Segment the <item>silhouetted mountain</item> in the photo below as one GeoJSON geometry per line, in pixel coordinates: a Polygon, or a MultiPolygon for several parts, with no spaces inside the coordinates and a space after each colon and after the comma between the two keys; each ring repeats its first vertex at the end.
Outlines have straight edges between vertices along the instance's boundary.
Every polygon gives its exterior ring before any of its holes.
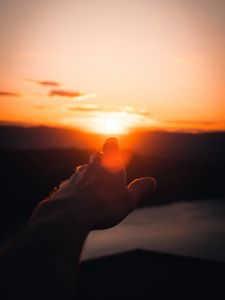
{"type": "Polygon", "coordinates": [[[0,148],[23,149],[35,149],[58,148],[80,148],[85,149],[90,148],[91,142],[94,136],[96,139],[96,136],[82,132],[77,130],[73,130],[58,128],[53,128],[41,126],[39,127],[29,127],[7,126],[0,126],[0,148]]]}
{"type": "Polygon", "coordinates": [[[146,153],[156,155],[161,157],[179,159],[192,160],[190,161],[196,160],[201,161],[205,160],[216,161],[220,160],[225,161],[225,132],[211,132],[194,134],[190,133],[179,133],[157,132],[153,132],[149,133],[142,133],[139,138],[140,142],[136,144],[136,148],[138,152],[144,154],[146,153]]]}
{"type": "MultiPolygon", "coordinates": [[[[194,161],[225,161],[225,132],[201,133],[197,134],[185,133],[149,132],[140,133],[136,132],[125,136],[120,136],[119,139],[123,147],[132,151],[145,155],[155,156],[165,158],[182,159],[194,161]]],[[[76,130],[45,127],[34,127],[0,126],[0,148],[23,149],[67,148],[94,149],[99,149],[105,137],[97,134],[86,133],[76,130]]]]}

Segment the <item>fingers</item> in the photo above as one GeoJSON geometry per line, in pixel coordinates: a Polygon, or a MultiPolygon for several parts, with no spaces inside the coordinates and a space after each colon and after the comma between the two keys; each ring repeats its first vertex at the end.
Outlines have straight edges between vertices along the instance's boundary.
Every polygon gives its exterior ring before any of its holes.
{"type": "Polygon", "coordinates": [[[101,152],[96,152],[92,154],[89,159],[89,166],[90,164],[93,165],[101,165],[103,158],[103,153],[101,152]]]}
{"type": "Polygon", "coordinates": [[[69,183],[69,179],[67,179],[63,181],[59,184],[58,190],[63,188],[64,187],[69,183]]]}
{"type": "Polygon", "coordinates": [[[120,171],[124,169],[124,166],[121,158],[120,153],[119,147],[117,139],[112,137],[106,140],[103,146],[103,151],[104,155],[103,160],[103,166],[108,170],[112,172],[116,172],[120,171]]]}
{"type": "Polygon", "coordinates": [[[97,165],[96,166],[101,164],[102,160],[103,153],[99,152],[96,152],[91,155],[89,159],[89,163],[87,164],[83,164],[76,167],[75,170],[74,176],[75,178],[77,174],[84,173],[88,168],[88,167],[97,165]]]}
{"type": "Polygon", "coordinates": [[[63,190],[69,183],[69,181],[71,180],[67,179],[63,181],[57,186],[55,187],[54,188],[49,194],[49,198],[50,200],[51,198],[50,196],[56,195],[57,194],[63,190]]]}
{"type": "Polygon", "coordinates": [[[70,181],[74,183],[76,182],[81,175],[85,172],[87,168],[87,164],[82,164],[84,165],[80,165],[76,167],[75,166],[74,172],[70,178],[70,181]]]}
{"type": "Polygon", "coordinates": [[[109,185],[114,185],[119,183],[121,186],[121,183],[126,186],[126,176],[123,163],[120,157],[120,153],[118,144],[117,139],[111,138],[106,140],[103,146],[103,152],[98,152],[94,153],[90,156],[88,164],[76,167],[75,172],[71,177],[71,181],[76,184],[81,184],[81,182],[86,182],[91,179],[96,179],[102,180],[109,181],[109,175],[117,175],[110,178],[109,185]],[[114,172],[116,174],[110,174],[114,172]]]}
{"type": "Polygon", "coordinates": [[[127,188],[136,198],[137,200],[137,202],[141,202],[142,199],[147,196],[153,193],[157,188],[157,183],[155,179],[151,177],[142,177],[144,178],[140,178],[136,179],[129,184],[127,188]]]}
{"type": "Polygon", "coordinates": [[[119,155],[119,149],[118,140],[116,138],[112,137],[110,138],[108,138],[105,142],[103,146],[103,153],[106,155],[119,155]]]}
{"type": "Polygon", "coordinates": [[[76,185],[83,181],[92,175],[96,171],[96,167],[100,166],[101,165],[103,153],[99,152],[96,152],[91,155],[89,159],[89,163],[87,164],[80,165],[75,168],[75,171],[71,177],[71,182],[76,185]]]}
{"type": "Polygon", "coordinates": [[[69,179],[67,179],[63,181],[59,184],[58,188],[56,187],[54,188],[53,193],[55,192],[56,193],[61,192],[69,183],[69,179]]]}
{"type": "Polygon", "coordinates": [[[105,141],[105,142],[103,146],[103,152],[96,152],[94,153],[90,156],[88,164],[78,166],[75,170],[77,174],[78,173],[83,172],[88,169],[89,170],[93,169],[93,167],[99,166],[103,166],[110,170],[110,171],[117,170],[115,171],[120,170],[124,167],[121,159],[120,154],[118,143],[116,138],[110,138],[105,141]]]}
{"type": "Polygon", "coordinates": [[[75,172],[78,173],[82,172],[86,169],[87,165],[88,164],[82,164],[84,165],[80,165],[75,168],[75,172]]]}

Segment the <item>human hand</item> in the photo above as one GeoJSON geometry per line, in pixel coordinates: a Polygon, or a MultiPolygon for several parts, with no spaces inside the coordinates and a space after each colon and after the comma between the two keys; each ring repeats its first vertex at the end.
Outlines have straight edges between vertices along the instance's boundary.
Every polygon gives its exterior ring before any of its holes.
{"type": "Polygon", "coordinates": [[[90,158],[89,163],[85,165],[78,166],[74,174],[69,179],[62,182],[57,191],[52,196],[41,203],[32,217],[32,223],[39,220],[61,218],[65,220],[71,226],[75,222],[83,226],[87,227],[88,230],[108,228],[117,224],[129,214],[137,205],[143,195],[152,193],[156,188],[156,183],[155,178],[147,177],[136,179],[127,186],[126,183],[126,171],[120,155],[118,143],[115,138],[109,138],[105,143],[101,152],[94,153],[90,158]]]}
{"type": "Polygon", "coordinates": [[[5,280],[5,274],[9,274],[4,284],[10,299],[15,298],[13,286],[19,287],[16,291],[20,298],[28,299],[36,288],[35,299],[74,299],[74,282],[84,242],[89,232],[94,229],[104,229],[115,225],[128,215],[136,206],[143,194],[148,194],[154,191],[156,187],[156,181],[149,177],[137,179],[126,187],[126,172],[120,156],[117,140],[113,138],[106,141],[103,147],[103,151],[92,155],[88,164],[77,167],[71,178],[65,180],[53,194],[39,204],[25,229],[5,246],[1,253],[3,264],[3,276],[5,280]],[[41,277],[41,283],[37,286],[37,282],[41,277]]]}

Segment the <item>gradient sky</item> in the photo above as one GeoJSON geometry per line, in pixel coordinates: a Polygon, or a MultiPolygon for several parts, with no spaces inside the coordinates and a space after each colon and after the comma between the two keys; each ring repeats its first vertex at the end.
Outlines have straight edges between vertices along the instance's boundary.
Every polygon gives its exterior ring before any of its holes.
{"type": "Polygon", "coordinates": [[[151,128],[220,130],[225,129],[225,1],[221,0],[103,0],[19,0],[1,0],[0,7],[0,106],[0,121],[66,126],[78,126],[82,128],[96,130],[100,126],[104,126],[106,119],[117,119],[121,127],[146,127],[151,128]]]}

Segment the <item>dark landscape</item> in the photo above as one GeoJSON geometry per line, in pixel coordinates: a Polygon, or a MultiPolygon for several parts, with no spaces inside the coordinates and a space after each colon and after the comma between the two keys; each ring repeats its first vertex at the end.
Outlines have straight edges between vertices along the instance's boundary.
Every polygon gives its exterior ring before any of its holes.
{"type": "MultiPolygon", "coordinates": [[[[38,202],[51,192],[61,181],[70,176],[76,166],[87,162],[90,154],[94,151],[101,150],[101,144],[105,137],[88,135],[76,131],[44,127],[30,128],[1,126],[0,131],[0,147],[1,189],[2,193],[1,202],[1,232],[0,237],[2,241],[15,232],[25,224],[32,211],[38,202]],[[94,147],[90,141],[94,141],[94,147]]],[[[143,199],[143,205],[161,205],[183,200],[190,201],[211,198],[224,198],[225,194],[224,188],[225,176],[225,133],[190,134],[154,132],[138,134],[121,139],[122,146],[126,143],[125,153],[129,153],[130,160],[127,166],[128,182],[138,177],[145,176],[152,176],[156,178],[158,183],[158,190],[151,199],[143,199]]]]}
{"type": "MultiPolygon", "coordinates": [[[[85,134],[76,131],[43,127],[33,128],[9,127],[3,125],[0,129],[0,175],[2,195],[0,205],[0,213],[1,227],[0,238],[2,243],[23,228],[36,205],[41,200],[56,186],[64,179],[69,177],[77,165],[87,162],[89,156],[92,151],[100,150],[104,136],[85,134]]],[[[159,206],[181,201],[198,201],[202,199],[219,198],[225,199],[224,185],[225,179],[225,133],[220,132],[216,133],[194,134],[178,133],[151,132],[137,134],[132,136],[120,138],[124,156],[130,156],[127,166],[128,182],[139,176],[152,176],[156,178],[158,183],[158,190],[151,199],[145,198],[140,206],[159,206]]],[[[174,299],[190,299],[193,290],[195,290],[196,296],[205,298],[210,295],[224,295],[223,280],[225,274],[224,263],[214,262],[144,251],[136,251],[82,262],[79,277],[78,289],[80,299],[165,299],[169,294],[174,299]]]]}

